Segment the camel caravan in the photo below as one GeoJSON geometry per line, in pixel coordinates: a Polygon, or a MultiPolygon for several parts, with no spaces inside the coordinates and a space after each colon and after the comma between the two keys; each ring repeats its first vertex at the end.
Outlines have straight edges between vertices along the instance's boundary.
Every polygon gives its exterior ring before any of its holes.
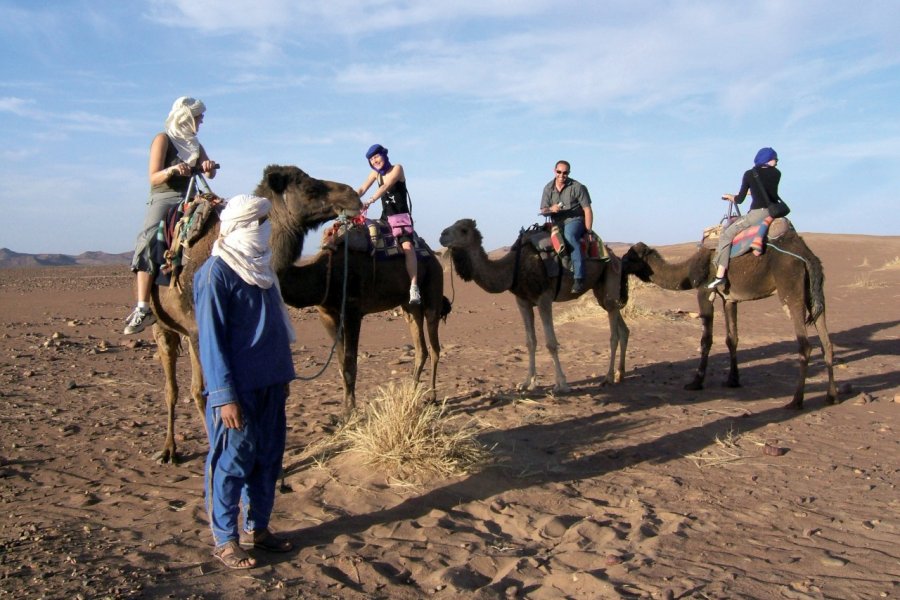
{"type": "MultiPolygon", "coordinates": [[[[575,289],[573,269],[562,252],[550,242],[550,225],[523,228],[509,250],[497,259],[487,256],[475,219],[460,219],[442,231],[440,239],[458,276],[490,293],[513,293],[522,319],[529,358],[527,374],[519,390],[534,390],[537,386],[534,307],[538,310],[555,372],[554,394],[571,391],[558,356],[559,345],[553,322],[553,303],[571,301],[590,290],[608,317],[610,358],[603,385],[623,382],[629,329],[621,313],[628,300],[628,275],[670,290],[696,290],[702,327],[700,364],[686,389],[702,389],[712,340],[714,301],[720,299],[725,317],[730,365],[726,386],[740,386],[737,364],[737,303],[777,295],[791,316],[799,346],[799,379],[789,408],[802,409],[805,383],[811,349],[805,327],[814,324],[821,338],[829,381],[826,402],[838,401],[833,374],[833,352],[825,321],[824,276],[820,262],[785,218],[771,223],[766,252],[735,257],[731,263],[728,290],[706,288],[715,275],[712,249],[705,245],[686,261],[672,265],[645,243],[636,243],[620,259],[589,230],[584,241],[602,244],[599,252],[586,246],[583,289],[575,289]]],[[[444,275],[441,263],[425,241],[415,236],[420,302],[411,301],[406,294],[411,283],[401,253],[386,224],[364,218],[359,193],[346,184],[315,179],[295,166],[269,165],[253,194],[270,200],[272,266],[285,304],[296,308],[317,307],[323,325],[334,342],[344,397],[344,420],[356,410],[357,355],[363,316],[400,307],[411,331],[415,349],[412,379],[418,382],[428,358],[432,368],[425,399],[435,402],[440,351],[439,326],[451,311],[450,301],[443,295],[444,275]],[[338,219],[324,234],[321,250],[310,260],[297,264],[309,231],[338,219]]],[[[161,463],[177,460],[174,427],[178,389],[175,366],[183,335],[187,342],[192,372],[190,393],[202,418],[205,414],[204,383],[199,361],[197,328],[192,301],[193,275],[209,256],[219,233],[216,199],[212,194],[196,195],[193,203],[211,203],[214,208],[184,210],[185,218],[203,213],[205,220],[190,222],[191,240],[173,239],[169,254],[179,258],[168,267],[169,284],[152,286],[151,304],[158,321],[152,327],[165,377],[167,432],[163,447],[155,456],[161,463]]]]}

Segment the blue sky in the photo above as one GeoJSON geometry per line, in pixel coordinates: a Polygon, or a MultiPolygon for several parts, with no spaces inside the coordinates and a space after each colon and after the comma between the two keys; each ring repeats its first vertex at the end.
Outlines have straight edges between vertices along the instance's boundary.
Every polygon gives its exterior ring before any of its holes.
{"type": "Polygon", "coordinates": [[[897,195],[900,190],[900,15],[895,2],[634,0],[585,1],[395,0],[118,0],[0,1],[0,207],[0,246],[21,252],[129,251],[142,220],[147,196],[147,151],[176,96],[200,97],[209,108],[199,135],[210,156],[223,166],[212,187],[222,197],[252,191],[267,164],[295,164],[314,176],[358,186],[368,173],[363,152],[376,141],[389,148],[392,161],[405,166],[419,233],[435,247],[441,229],[463,216],[477,219],[488,250],[513,243],[520,228],[536,222],[540,194],[559,158],[572,162],[572,176],[588,186],[594,201],[596,231],[607,241],[665,244],[691,241],[723,215],[722,193],[735,191],[759,146],[773,146],[779,153],[783,196],[793,208],[792,218],[799,231],[898,235],[897,195]]]}

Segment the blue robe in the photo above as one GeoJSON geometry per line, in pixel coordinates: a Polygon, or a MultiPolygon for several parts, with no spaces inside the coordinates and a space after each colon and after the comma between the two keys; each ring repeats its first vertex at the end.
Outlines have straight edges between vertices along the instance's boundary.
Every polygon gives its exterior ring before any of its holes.
{"type": "Polygon", "coordinates": [[[224,260],[212,256],[196,273],[194,279],[194,304],[199,333],[199,348],[207,398],[206,424],[210,447],[206,462],[205,479],[206,506],[216,546],[238,539],[238,520],[240,503],[244,509],[244,529],[248,531],[267,529],[274,502],[275,488],[281,468],[286,436],[285,404],[288,384],[295,376],[288,332],[282,311],[282,300],[275,286],[265,289],[244,282],[224,260]],[[222,406],[233,402],[240,403],[244,427],[240,430],[226,428],[221,421],[220,412],[222,406]]]}

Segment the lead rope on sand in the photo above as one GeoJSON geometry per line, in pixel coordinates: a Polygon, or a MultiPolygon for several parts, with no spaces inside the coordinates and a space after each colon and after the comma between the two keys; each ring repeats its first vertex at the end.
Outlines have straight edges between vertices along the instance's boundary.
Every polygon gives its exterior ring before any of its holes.
{"type": "MultiPolygon", "coordinates": [[[[342,295],[340,317],[333,344],[326,360],[322,367],[315,374],[308,376],[296,375],[294,379],[304,381],[310,381],[315,379],[322,375],[329,365],[334,355],[337,343],[342,338],[345,318],[349,264],[349,232],[344,242],[344,263],[342,289],[342,295]]],[[[338,223],[345,224],[349,220],[343,210],[338,217],[338,223]]],[[[328,271],[328,276],[330,276],[330,267],[328,271]]],[[[322,299],[324,304],[325,298],[322,299]]]]}

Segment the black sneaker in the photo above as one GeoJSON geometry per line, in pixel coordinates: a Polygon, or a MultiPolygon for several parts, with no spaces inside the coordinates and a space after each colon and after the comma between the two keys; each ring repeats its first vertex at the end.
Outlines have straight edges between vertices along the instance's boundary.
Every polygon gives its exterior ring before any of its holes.
{"type": "Polygon", "coordinates": [[[126,320],[127,324],[123,332],[124,335],[129,335],[142,332],[145,328],[155,323],[157,320],[152,311],[148,310],[146,311],[139,308],[136,308],[129,316],[126,320]]]}
{"type": "Polygon", "coordinates": [[[575,294],[579,294],[585,291],[586,288],[582,279],[575,279],[574,283],[571,289],[571,293],[575,294]]]}

